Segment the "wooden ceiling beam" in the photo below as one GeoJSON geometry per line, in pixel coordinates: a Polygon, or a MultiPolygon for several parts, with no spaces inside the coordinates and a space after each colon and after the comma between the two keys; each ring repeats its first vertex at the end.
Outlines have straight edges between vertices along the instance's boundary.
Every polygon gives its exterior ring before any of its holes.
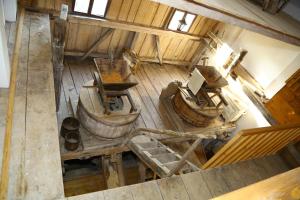
{"type": "Polygon", "coordinates": [[[69,15],[68,18],[69,23],[85,24],[88,25],[99,26],[109,28],[135,32],[139,33],[143,33],[155,35],[161,36],[159,35],[166,35],[170,37],[182,38],[187,39],[198,41],[199,41],[203,40],[201,36],[197,36],[184,33],[177,32],[160,28],[133,24],[134,23],[123,22],[111,20],[103,19],[98,19],[87,17],[73,15],[69,15]]]}
{"type": "MultiPolygon", "coordinates": [[[[274,26],[277,20],[276,20],[275,16],[267,16],[270,18],[274,17],[273,24],[268,22],[270,21],[262,19],[261,17],[260,21],[256,20],[250,19],[242,15],[244,13],[237,14],[221,8],[213,7],[213,3],[209,4],[209,5],[205,3],[197,2],[190,0],[150,0],[152,1],[164,4],[172,7],[190,12],[199,15],[220,21],[229,24],[235,25],[261,34],[266,36],[286,42],[295,45],[300,46],[300,35],[291,34],[288,28],[284,30],[279,26],[274,26]]],[[[294,21],[289,17],[284,18],[290,22],[300,24],[294,21]]],[[[285,25],[289,24],[287,21],[285,25]]],[[[281,20],[282,22],[282,16],[281,20]]]]}

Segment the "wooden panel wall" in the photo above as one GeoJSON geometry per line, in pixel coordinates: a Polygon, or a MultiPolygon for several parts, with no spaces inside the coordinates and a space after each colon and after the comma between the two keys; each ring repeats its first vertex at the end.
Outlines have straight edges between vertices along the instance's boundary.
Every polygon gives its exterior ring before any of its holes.
{"type": "Polygon", "coordinates": [[[210,159],[203,165],[202,169],[213,168],[230,164],[235,163],[241,161],[262,157],[269,155],[274,154],[280,150],[288,144],[293,141],[300,136],[300,124],[279,125],[268,127],[242,130],[223,147],[210,159]]]}
{"type": "MultiPolygon", "coordinates": [[[[168,6],[147,0],[111,0],[111,2],[107,12],[106,17],[108,19],[133,23],[137,25],[141,25],[153,27],[158,27],[162,28],[166,26],[174,9],[168,6]]],[[[78,51],[82,52],[87,50],[90,45],[94,42],[104,30],[106,29],[98,26],[69,22],[68,26],[66,42],[66,51],[78,51]]],[[[194,41],[186,39],[173,38],[165,36],[161,38],[161,46],[163,57],[163,59],[186,61],[190,61],[201,44],[199,41],[194,41]]],[[[116,30],[113,35],[105,40],[97,49],[94,53],[108,53],[111,49],[118,53],[122,51],[124,47],[130,47],[134,34],[128,31],[116,30]]],[[[153,35],[140,33],[136,39],[133,49],[137,52],[140,57],[153,58],[156,54],[153,35]]],[[[188,33],[199,36],[204,36],[207,32],[212,30],[219,22],[201,16],[197,16],[188,33]]],[[[71,4],[71,0],[24,0],[27,4],[29,6],[37,7],[41,9],[58,11],[61,3],[66,3],[71,4]]]]}
{"type": "MultiPolygon", "coordinates": [[[[172,8],[165,5],[145,0],[112,0],[106,16],[107,19],[129,22],[139,25],[139,24],[154,27],[163,27],[168,23],[168,19],[172,12],[172,8]]],[[[68,35],[66,45],[66,51],[86,51],[91,44],[92,44],[105,28],[75,23],[69,23],[68,35]]],[[[190,61],[201,43],[185,39],[173,38],[166,36],[160,38],[163,57],[163,59],[186,61],[190,61]]],[[[129,31],[116,30],[112,36],[106,39],[96,50],[97,53],[108,53],[111,49],[118,53],[123,50],[124,47],[130,47],[134,33],[127,32],[129,31]]],[[[154,58],[156,54],[153,35],[140,33],[136,39],[133,49],[141,57],[154,58]]],[[[197,16],[189,32],[191,34],[203,36],[217,24],[217,22],[200,16],[197,16]]]]}
{"type": "Polygon", "coordinates": [[[72,0],[19,0],[20,3],[26,7],[32,7],[32,8],[44,10],[52,12],[57,11],[59,11],[61,7],[61,4],[68,4],[70,7],[72,3],[72,0]]]}
{"type": "Polygon", "coordinates": [[[300,69],[290,77],[286,82],[286,84],[277,94],[272,97],[272,99],[265,104],[267,109],[268,109],[277,122],[281,124],[290,123],[300,123],[300,69]]]}

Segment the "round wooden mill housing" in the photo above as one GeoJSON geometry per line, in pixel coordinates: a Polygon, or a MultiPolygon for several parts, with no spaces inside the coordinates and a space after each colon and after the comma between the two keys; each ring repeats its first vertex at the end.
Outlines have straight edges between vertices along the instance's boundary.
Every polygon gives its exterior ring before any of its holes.
{"type": "Polygon", "coordinates": [[[203,127],[207,126],[217,117],[221,114],[222,110],[220,110],[208,107],[201,108],[193,101],[188,100],[186,97],[185,93],[180,90],[179,89],[173,98],[173,104],[175,112],[185,121],[192,125],[199,127],[203,127]]]}
{"type": "Polygon", "coordinates": [[[94,80],[91,80],[82,87],[80,91],[79,100],[77,110],[77,115],[81,125],[91,133],[99,137],[109,139],[113,139],[121,137],[128,133],[133,127],[135,122],[141,112],[139,99],[136,94],[134,90],[130,89],[129,88],[129,92],[135,104],[136,110],[131,112],[131,104],[126,96],[122,96],[118,99],[120,108],[110,110],[109,114],[104,114],[104,108],[101,101],[98,93],[98,89],[93,85],[94,80]]]}

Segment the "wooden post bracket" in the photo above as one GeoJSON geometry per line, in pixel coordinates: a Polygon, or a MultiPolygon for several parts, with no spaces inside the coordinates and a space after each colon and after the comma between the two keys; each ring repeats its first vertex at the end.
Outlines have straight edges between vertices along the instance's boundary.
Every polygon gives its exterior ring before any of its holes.
{"type": "Polygon", "coordinates": [[[103,34],[102,33],[99,37],[91,46],[87,52],[80,58],[80,61],[82,61],[86,59],[94,50],[95,49],[107,38],[111,35],[113,34],[115,29],[110,29],[106,30],[103,34]]]}
{"type": "Polygon", "coordinates": [[[159,36],[157,35],[153,35],[154,37],[155,45],[157,53],[157,57],[159,61],[159,64],[162,65],[163,63],[163,56],[161,51],[160,40],[159,36]]]}

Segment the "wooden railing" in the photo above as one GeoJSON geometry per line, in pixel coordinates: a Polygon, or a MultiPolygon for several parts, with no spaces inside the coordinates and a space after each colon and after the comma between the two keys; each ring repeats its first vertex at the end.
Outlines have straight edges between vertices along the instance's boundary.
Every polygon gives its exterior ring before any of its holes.
{"type": "Polygon", "coordinates": [[[290,124],[286,125],[279,125],[268,127],[242,130],[235,136],[223,147],[210,159],[202,166],[203,169],[207,169],[230,164],[245,160],[247,160],[265,156],[274,154],[280,150],[288,144],[293,141],[300,136],[300,124],[290,124]]]}

